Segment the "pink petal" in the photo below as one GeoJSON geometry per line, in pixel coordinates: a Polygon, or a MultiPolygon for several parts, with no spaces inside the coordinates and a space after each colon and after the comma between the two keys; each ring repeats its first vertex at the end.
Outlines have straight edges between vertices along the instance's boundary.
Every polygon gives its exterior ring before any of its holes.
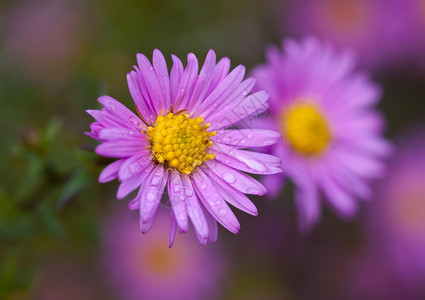
{"type": "Polygon", "coordinates": [[[188,228],[188,220],[186,208],[186,196],[181,178],[179,172],[174,170],[169,171],[170,177],[168,184],[168,188],[169,198],[176,220],[181,232],[187,232],[188,228]]]}
{"type": "Polygon", "coordinates": [[[100,174],[99,177],[99,182],[103,183],[108,182],[118,177],[118,172],[122,165],[125,161],[125,159],[120,159],[110,164],[106,167],[103,170],[100,174]]]}
{"type": "Polygon", "coordinates": [[[120,169],[118,174],[121,181],[124,181],[138,174],[144,170],[146,166],[148,166],[152,161],[152,159],[148,153],[144,153],[142,154],[136,155],[129,158],[123,163],[120,169]]]}
{"type": "Polygon", "coordinates": [[[216,160],[211,160],[205,163],[212,172],[216,174],[222,179],[229,185],[235,189],[243,193],[249,194],[260,195],[264,195],[267,191],[265,187],[259,182],[251,177],[224,164],[216,160]]]}
{"type": "Polygon", "coordinates": [[[240,229],[240,225],[238,221],[235,216],[219,193],[214,185],[208,177],[199,169],[194,175],[193,180],[195,184],[195,189],[199,198],[204,205],[210,213],[216,220],[222,224],[225,228],[234,233],[238,233],[240,229]]]}
{"type": "Polygon", "coordinates": [[[219,61],[215,67],[214,74],[209,88],[207,94],[208,95],[217,87],[219,83],[223,81],[224,77],[225,79],[228,74],[230,69],[230,59],[226,57],[222,57],[219,61]]]}
{"type": "Polygon", "coordinates": [[[197,196],[196,195],[194,188],[191,181],[187,175],[183,174],[182,177],[182,181],[186,196],[186,207],[188,216],[191,220],[197,234],[199,240],[201,244],[205,245],[207,241],[209,234],[208,225],[197,196]]]}
{"type": "Polygon", "coordinates": [[[205,171],[208,175],[210,179],[214,182],[215,186],[220,193],[224,200],[228,202],[228,203],[242,211],[243,211],[251,215],[257,216],[258,214],[257,208],[255,206],[244,194],[228,185],[226,182],[213,172],[209,171],[205,171]]]}
{"type": "Polygon", "coordinates": [[[99,138],[100,138],[105,141],[113,141],[122,140],[120,141],[131,140],[135,141],[142,140],[146,140],[146,135],[139,131],[138,129],[137,131],[133,129],[124,128],[120,127],[122,128],[108,128],[102,129],[99,133],[99,138]]]}
{"type": "MultiPolygon", "coordinates": [[[[163,165],[161,163],[154,167],[152,163],[151,165],[153,168],[140,190],[138,197],[140,202],[140,207],[141,223],[149,223],[154,216],[154,214],[157,209],[163,194],[164,189],[168,178],[168,175],[164,169],[163,165]]],[[[147,167],[145,171],[150,170],[147,167]]]]}
{"type": "Polygon", "coordinates": [[[171,97],[170,86],[170,80],[169,78],[167,65],[164,57],[161,52],[157,49],[155,49],[153,53],[153,66],[155,70],[160,86],[160,88],[164,97],[164,105],[165,109],[169,109],[171,106],[171,100],[170,95],[171,97]]]}
{"type": "Polygon", "coordinates": [[[107,157],[118,158],[122,158],[129,157],[140,154],[142,150],[146,148],[146,144],[142,141],[132,141],[131,143],[111,142],[104,142],[96,147],[95,152],[99,155],[107,157]]]}
{"type": "Polygon", "coordinates": [[[177,229],[177,222],[173,211],[171,211],[170,214],[170,221],[169,238],[169,248],[173,248],[172,247],[174,243],[177,229]]]}
{"type": "Polygon", "coordinates": [[[171,99],[171,103],[174,103],[178,92],[179,90],[180,83],[184,68],[182,63],[179,58],[174,55],[172,55],[173,65],[170,75],[170,81],[171,99]]]}
{"type": "Polygon", "coordinates": [[[156,115],[160,115],[163,110],[165,109],[165,105],[164,96],[162,92],[160,83],[153,67],[150,62],[148,58],[142,54],[138,53],[137,55],[137,59],[141,74],[152,104],[153,104],[153,108],[156,115]]]}
{"type": "Polygon", "coordinates": [[[214,140],[227,145],[231,145],[240,148],[255,147],[259,147],[272,145],[280,141],[281,137],[280,133],[271,130],[263,129],[229,129],[227,130],[222,130],[218,131],[216,135],[213,139],[214,140]]]}
{"type": "Polygon", "coordinates": [[[156,114],[155,109],[151,100],[140,71],[136,66],[135,69],[137,71],[132,71],[127,74],[127,80],[130,93],[136,106],[138,110],[145,120],[149,123],[153,123],[156,119],[156,114]]]}
{"type": "Polygon", "coordinates": [[[191,110],[195,106],[200,103],[206,96],[209,89],[209,86],[212,79],[216,62],[216,56],[214,50],[209,50],[209,51],[205,59],[205,61],[201,70],[192,95],[191,96],[190,100],[187,105],[188,109],[191,110]]]}
{"type": "Polygon", "coordinates": [[[188,62],[187,66],[182,75],[181,79],[180,84],[177,90],[177,93],[174,104],[174,110],[177,111],[181,109],[188,109],[187,105],[197,81],[198,65],[198,61],[196,57],[193,53],[189,53],[187,57],[188,62]]]}

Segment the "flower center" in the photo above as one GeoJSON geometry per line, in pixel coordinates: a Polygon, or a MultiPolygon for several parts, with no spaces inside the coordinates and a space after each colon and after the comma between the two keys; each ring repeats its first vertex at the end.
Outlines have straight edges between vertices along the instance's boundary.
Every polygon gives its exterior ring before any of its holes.
{"type": "Polygon", "coordinates": [[[205,161],[215,158],[215,155],[207,153],[207,148],[212,146],[213,142],[209,138],[215,135],[215,131],[212,132],[206,131],[210,124],[203,124],[203,117],[190,118],[187,113],[175,113],[170,112],[165,116],[158,116],[153,126],[148,127],[146,133],[150,140],[152,155],[157,162],[165,164],[170,167],[174,168],[183,173],[190,174],[194,169],[205,161]]]}
{"type": "Polygon", "coordinates": [[[317,107],[307,103],[302,103],[304,104],[297,103],[282,113],[281,120],[281,125],[282,131],[288,142],[295,151],[307,156],[311,156],[319,154],[329,145],[331,138],[330,131],[326,120],[320,111],[317,107]]]}

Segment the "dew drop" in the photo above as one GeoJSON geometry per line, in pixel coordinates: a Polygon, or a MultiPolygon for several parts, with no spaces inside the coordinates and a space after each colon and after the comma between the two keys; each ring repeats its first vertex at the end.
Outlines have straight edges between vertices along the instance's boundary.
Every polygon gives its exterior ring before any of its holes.
{"type": "Polygon", "coordinates": [[[185,188],[185,193],[187,197],[191,197],[193,194],[193,193],[192,189],[188,188],[186,190],[185,188]]]}
{"type": "Polygon", "coordinates": [[[160,182],[161,181],[159,177],[154,177],[151,182],[151,186],[159,186],[160,182]]]}
{"type": "Polygon", "coordinates": [[[219,216],[221,217],[225,217],[227,214],[226,210],[224,208],[220,208],[218,211],[219,216]]]}
{"type": "Polygon", "coordinates": [[[232,184],[236,182],[236,179],[234,175],[229,173],[226,173],[222,175],[222,177],[227,183],[232,184]]]}
{"type": "Polygon", "coordinates": [[[155,194],[153,192],[149,192],[146,194],[146,198],[148,202],[149,201],[151,202],[155,200],[155,194]]]}
{"type": "Polygon", "coordinates": [[[241,144],[245,144],[246,142],[245,138],[244,140],[243,138],[240,142],[241,144]]]}
{"type": "Polygon", "coordinates": [[[243,90],[242,93],[243,96],[245,96],[249,93],[248,92],[247,90],[243,90]]]}
{"type": "Polygon", "coordinates": [[[251,133],[246,136],[251,139],[253,136],[251,133]]]}
{"type": "Polygon", "coordinates": [[[155,69],[153,67],[149,67],[149,70],[152,71],[155,69]]]}
{"type": "Polygon", "coordinates": [[[273,140],[265,140],[263,143],[264,146],[271,145],[275,143],[275,141],[273,140]]]}
{"type": "Polygon", "coordinates": [[[134,135],[134,131],[131,130],[127,133],[129,133],[129,135],[134,135]]]}
{"type": "Polygon", "coordinates": [[[173,187],[173,191],[176,193],[179,193],[181,190],[180,186],[176,185],[173,187]]]}
{"type": "Polygon", "coordinates": [[[136,117],[134,116],[130,116],[129,119],[130,122],[135,125],[138,125],[138,121],[136,117]]]}
{"type": "Polygon", "coordinates": [[[185,91],[184,87],[183,89],[182,87],[180,90],[181,93],[184,93],[185,91]]]}
{"type": "Polygon", "coordinates": [[[257,195],[261,194],[261,191],[258,189],[254,187],[249,187],[248,189],[247,187],[246,193],[249,194],[253,194],[257,195]]]}
{"type": "Polygon", "coordinates": [[[207,185],[203,180],[200,185],[201,189],[205,191],[207,189],[207,185]]]}

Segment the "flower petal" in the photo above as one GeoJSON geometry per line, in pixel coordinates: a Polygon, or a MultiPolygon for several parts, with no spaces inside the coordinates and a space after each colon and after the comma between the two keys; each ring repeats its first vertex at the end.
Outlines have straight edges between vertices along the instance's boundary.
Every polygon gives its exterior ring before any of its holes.
{"type": "Polygon", "coordinates": [[[172,55],[173,65],[170,75],[170,83],[171,99],[171,103],[174,103],[178,92],[182,75],[184,70],[183,65],[179,58],[174,55],[172,55]]]}
{"type": "MultiPolygon", "coordinates": [[[[146,179],[144,186],[140,188],[140,192],[138,196],[140,203],[140,213],[141,223],[149,223],[154,216],[155,212],[157,209],[163,194],[164,189],[168,178],[168,175],[161,163],[154,167],[151,163],[153,167],[152,171],[146,179]]],[[[146,170],[150,170],[147,167],[146,170]]]]}
{"type": "Polygon", "coordinates": [[[312,227],[320,221],[321,213],[320,201],[319,196],[318,190],[313,180],[306,174],[302,185],[298,185],[295,192],[295,201],[297,210],[299,214],[299,221],[298,223],[300,232],[306,235],[310,231],[312,227]]]}
{"type": "Polygon", "coordinates": [[[95,152],[99,155],[106,157],[118,158],[122,158],[134,156],[144,152],[142,150],[146,148],[146,145],[144,141],[131,141],[131,143],[123,143],[119,142],[104,142],[96,147],[95,152]]]}
{"type": "Polygon", "coordinates": [[[197,81],[198,65],[198,61],[196,57],[192,52],[187,55],[188,64],[182,75],[179,87],[178,88],[177,93],[174,104],[174,110],[177,111],[181,109],[188,109],[187,105],[197,81]]]}
{"type": "Polygon", "coordinates": [[[186,205],[187,213],[195,229],[198,238],[201,244],[205,245],[208,239],[209,234],[209,230],[208,225],[201,206],[197,197],[193,186],[191,181],[187,175],[183,174],[182,177],[182,181],[184,189],[186,196],[186,205]]]}
{"type": "Polygon", "coordinates": [[[152,159],[148,153],[144,153],[142,154],[136,155],[129,158],[123,163],[119,171],[118,175],[120,180],[124,181],[138,174],[143,171],[148,164],[152,162],[152,159]]]}
{"type": "Polygon", "coordinates": [[[99,182],[103,183],[108,182],[118,177],[118,174],[119,170],[124,162],[125,162],[125,159],[120,159],[110,164],[106,167],[103,170],[100,174],[99,177],[99,182]]]}
{"type": "Polygon", "coordinates": [[[156,118],[156,114],[155,109],[149,94],[143,78],[139,69],[135,65],[135,71],[131,71],[131,72],[127,74],[127,79],[129,91],[138,110],[145,120],[149,123],[153,123],[156,118]]]}
{"type": "Polygon", "coordinates": [[[209,118],[208,121],[211,122],[211,130],[216,130],[229,127],[238,122],[250,116],[259,114],[265,111],[268,107],[267,100],[269,95],[264,91],[260,91],[245,98],[241,101],[230,106],[227,109],[223,110],[213,118],[209,118]]]}
{"type": "Polygon", "coordinates": [[[137,55],[137,60],[140,70],[142,76],[148,93],[150,98],[153,105],[154,112],[158,115],[162,113],[166,106],[165,105],[164,96],[161,89],[161,86],[156,73],[148,58],[144,55],[139,53],[137,55]]]}
{"type": "Polygon", "coordinates": [[[264,195],[267,191],[265,187],[259,182],[251,177],[224,164],[216,160],[210,160],[205,163],[211,171],[215,173],[229,185],[235,189],[243,193],[249,194],[260,195],[264,195]]]}
{"type": "Polygon", "coordinates": [[[331,178],[328,174],[324,173],[318,179],[320,183],[321,187],[323,191],[327,197],[327,202],[341,218],[348,219],[353,217],[357,211],[357,206],[355,200],[345,191],[338,186],[331,178]]]}
{"type": "Polygon", "coordinates": [[[206,97],[209,87],[211,81],[214,74],[214,70],[216,62],[216,56],[214,50],[209,50],[209,51],[205,59],[205,61],[201,70],[193,92],[187,105],[188,109],[191,111],[193,107],[201,103],[202,100],[206,97]]]}
{"type": "Polygon", "coordinates": [[[259,147],[273,145],[281,140],[281,135],[277,132],[272,130],[262,129],[228,129],[218,131],[213,139],[221,143],[234,146],[240,148],[255,147],[259,147]]]}
{"type": "Polygon", "coordinates": [[[222,224],[225,228],[234,233],[238,233],[240,229],[240,225],[238,221],[235,216],[219,193],[214,185],[209,178],[205,175],[201,169],[198,169],[196,173],[193,178],[195,185],[195,189],[199,198],[206,208],[215,219],[222,224]]]}
{"type": "Polygon", "coordinates": [[[177,229],[177,222],[173,211],[171,211],[170,214],[170,221],[169,238],[169,248],[173,248],[172,247],[174,243],[177,229]]]}
{"type": "Polygon", "coordinates": [[[105,141],[115,141],[119,140],[123,141],[128,140],[146,140],[146,135],[139,131],[138,129],[137,131],[133,129],[123,128],[118,128],[114,127],[116,128],[107,128],[100,130],[99,134],[99,138],[105,141]]]}
{"type": "Polygon", "coordinates": [[[164,98],[163,100],[165,109],[169,109],[171,107],[170,88],[170,80],[169,78],[167,65],[164,57],[161,52],[157,49],[155,49],[153,53],[153,60],[152,58],[153,67],[155,70],[160,86],[161,91],[164,98]]]}
{"type": "Polygon", "coordinates": [[[188,220],[186,206],[186,196],[182,180],[178,171],[173,170],[169,171],[170,177],[168,184],[168,188],[169,198],[177,223],[181,232],[187,232],[188,228],[188,220]]]}
{"type": "Polygon", "coordinates": [[[209,177],[214,183],[221,196],[230,204],[238,209],[247,213],[251,215],[257,216],[258,214],[257,208],[255,206],[244,194],[225,183],[226,182],[213,172],[205,170],[209,177]]]}

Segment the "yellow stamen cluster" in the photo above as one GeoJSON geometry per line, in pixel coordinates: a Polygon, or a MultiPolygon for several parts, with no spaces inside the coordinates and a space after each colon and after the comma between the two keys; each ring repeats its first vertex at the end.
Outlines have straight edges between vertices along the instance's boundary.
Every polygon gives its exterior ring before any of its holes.
{"type": "Polygon", "coordinates": [[[174,168],[183,173],[190,174],[194,169],[205,161],[215,158],[215,155],[207,153],[207,148],[212,146],[213,142],[209,138],[215,135],[215,131],[212,132],[206,131],[210,124],[203,124],[203,117],[190,118],[187,113],[175,114],[170,112],[165,116],[158,116],[153,126],[148,127],[146,133],[150,140],[152,155],[157,162],[165,164],[170,167],[174,168]]]}
{"type": "Polygon", "coordinates": [[[294,105],[282,113],[281,120],[281,126],[283,134],[294,150],[301,154],[308,156],[319,155],[327,146],[328,148],[331,138],[331,134],[327,122],[318,107],[305,102],[301,102],[294,105]]]}

